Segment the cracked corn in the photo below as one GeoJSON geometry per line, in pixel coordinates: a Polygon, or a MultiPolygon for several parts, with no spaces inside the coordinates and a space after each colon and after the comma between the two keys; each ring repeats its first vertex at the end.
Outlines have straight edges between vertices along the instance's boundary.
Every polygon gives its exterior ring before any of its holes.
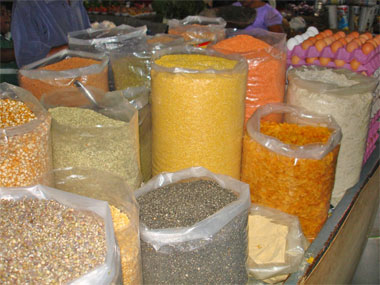
{"type": "MultiPolygon", "coordinates": [[[[335,148],[320,160],[290,157],[273,152],[255,141],[246,132],[243,141],[242,175],[240,179],[250,185],[252,202],[275,208],[299,217],[302,229],[306,237],[310,239],[314,239],[327,219],[331,195],[334,183],[336,165],[339,146],[335,148]]],[[[287,144],[302,145],[313,143],[326,143],[330,135],[330,131],[326,127],[303,126],[292,124],[261,121],[261,127],[260,132],[269,136],[274,137],[287,144]]]]}
{"type": "Polygon", "coordinates": [[[5,99],[0,99],[0,133],[1,131],[0,140],[0,187],[9,187],[26,186],[40,182],[40,178],[46,173],[51,170],[50,125],[50,116],[41,116],[39,119],[24,102],[7,98],[5,99]],[[31,126],[28,127],[24,125],[34,120],[43,120],[36,123],[35,127],[31,126]]]}
{"type": "Polygon", "coordinates": [[[73,57],[68,57],[55,63],[37,68],[37,70],[53,71],[67,71],[68,75],[56,77],[53,75],[49,78],[41,78],[37,79],[28,77],[20,74],[19,77],[20,86],[31,92],[39,100],[43,94],[48,93],[59,88],[65,88],[73,85],[74,80],[76,79],[87,85],[101,89],[105,91],[109,91],[108,82],[108,70],[107,65],[101,72],[95,73],[88,73],[76,78],[74,75],[70,75],[69,70],[84,68],[93,65],[101,64],[101,61],[89,58],[73,57]]]}
{"type": "Polygon", "coordinates": [[[2,240],[6,239],[8,241],[0,243],[0,284],[65,284],[78,278],[105,262],[106,254],[106,242],[104,221],[97,215],[88,211],[82,211],[71,208],[52,200],[24,199],[15,201],[9,200],[0,200],[0,235],[2,240]]]}
{"type": "Polygon", "coordinates": [[[151,72],[152,78],[152,174],[155,175],[164,171],[172,172],[194,166],[203,166],[213,172],[228,175],[240,179],[241,150],[241,144],[243,132],[244,110],[244,99],[247,73],[247,69],[233,70],[239,62],[222,57],[199,54],[173,54],[164,56],[156,60],[151,72]],[[190,69],[198,72],[192,73],[179,71],[175,68],[190,69]],[[174,68],[174,72],[161,71],[161,68],[174,68]],[[202,72],[211,69],[216,71],[213,73],[202,72]]]}

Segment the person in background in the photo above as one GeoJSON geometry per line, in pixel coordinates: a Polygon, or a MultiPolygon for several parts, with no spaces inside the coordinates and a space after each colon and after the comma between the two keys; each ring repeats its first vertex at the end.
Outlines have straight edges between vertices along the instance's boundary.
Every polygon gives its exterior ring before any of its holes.
{"type": "Polygon", "coordinates": [[[15,57],[13,46],[13,42],[11,38],[10,29],[11,9],[7,5],[8,3],[0,3],[0,28],[1,32],[0,37],[0,82],[7,82],[14,85],[18,85],[17,72],[18,72],[15,57]]]}
{"type": "Polygon", "coordinates": [[[41,59],[67,46],[68,41],[67,36],[69,32],[90,28],[90,21],[82,0],[14,0],[12,14],[11,31],[13,39],[16,59],[17,64],[20,68],[25,65],[41,59]]]}
{"type": "Polygon", "coordinates": [[[241,6],[249,8],[253,8],[256,9],[256,17],[254,22],[244,29],[247,30],[254,28],[259,28],[271,31],[272,32],[284,33],[282,22],[283,17],[280,12],[265,2],[261,0],[243,0],[232,4],[235,6],[241,6]]]}

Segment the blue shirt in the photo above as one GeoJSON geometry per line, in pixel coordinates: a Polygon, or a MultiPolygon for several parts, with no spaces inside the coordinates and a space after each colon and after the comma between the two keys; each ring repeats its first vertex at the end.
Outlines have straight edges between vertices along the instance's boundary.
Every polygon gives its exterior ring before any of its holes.
{"type": "Polygon", "coordinates": [[[86,29],[90,27],[90,22],[86,11],[81,0],[71,0],[69,5],[67,0],[15,0],[13,6],[11,27],[11,31],[13,39],[17,65],[20,67],[46,57],[51,48],[67,44],[68,42],[67,36],[69,32],[86,29]]]}

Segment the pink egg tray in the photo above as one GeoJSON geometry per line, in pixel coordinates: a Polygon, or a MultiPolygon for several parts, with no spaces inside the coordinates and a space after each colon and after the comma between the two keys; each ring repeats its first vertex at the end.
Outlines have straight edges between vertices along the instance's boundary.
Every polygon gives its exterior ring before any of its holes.
{"type": "Polygon", "coordinates": [[[317,58],[312,64],[306,63],[306,58],[321,57],[331,58],[331,61],[325,66],[335,68],[344,68],[352,70],[350,63],[353,59],[355,59],[362,64],[355,71],[359,73],[363,72],[370,77],[380,66],[380,45],[366,56],[362,51],[360,47],[351,52],[347,52],[345,48],[340,48],[334,53],[332,51],[330,46],[325,47],[320,53],[315,46],[310,46],[307,50],[302,49],[301,45],[297,45],[292,50],[287,52],[287,62],[288,66],[315,65],[321,65],[319,60],[317,58]],[[292,64],[291,60],[294,55],[298,56],[300,59],[297,64],[292,64]],[[334,60],[342,60],[346,63],[342,66],[337,66],[334,62],[334,60]]]}
{"type": "Polygon", "coordinates": [[[379,137],[380,123],[379,118],[380,120],[380,110],[378,110],[378,111],[375,115],[371,120],[369,129],[368,134],[366,150],[364,156],[363,160],[363,164],[366,162],[376,147],[376,141],[377,141],[379,137]]]}

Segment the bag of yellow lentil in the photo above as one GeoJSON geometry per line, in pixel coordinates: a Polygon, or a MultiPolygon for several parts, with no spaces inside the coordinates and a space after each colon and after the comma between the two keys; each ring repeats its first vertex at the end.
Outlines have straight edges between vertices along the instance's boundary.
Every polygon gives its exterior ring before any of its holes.
{"type": "Polygon", "coordinates": [[[305,236],[309,239],[315,238],[327,219],[331,196],[334,184],[336,165],[342,135],[340,127],[331,116],[311,113],[304,109],[281,103],[274,103],[262,106],[257,109],[248,122],[243,141],[243,151],[241,180],[249,184],[252,202],[277,209],[296,216],[300,219],[301,226],[305,236]],[[284,114],[282,122],[262,120],[263,117],[271,114],[284,114]]]}
{"type": "Polygon", "coordinates": [[[123,42],[131,38],[145,36],[147,31],[147,27],[145,25],[140,27],[134,27],[127,25],[123,24],[116,27],[103,29],[95,29],[91,28],[89,29],[71,32],[68,35],[68,42],[70,50],[79,50],[91,52],[107,52],[119,48],[123,46],[123,42]]]}
{"type": "Polygon", "coordinates": [[[117,94],[124,97],[138,110],[139,124],[139,132],[140,154],[141,169],[142,177],[142,181],[144,182],[148,181],[151,177],[152,169],[152,161],[151,157],[152,153],[152,127],[151,114],[150,93],[150,89],[143,87],[134,87],[128,88],[124,90],[116,91],[111,92],[111,94],[117,94]]]}
{"type": "Polygon", "coordinates": [[[120,252],[116,241],[109,204],[105,201],[100,200],[62,191],[39,184],[34,186],[24,187],[0,188],[0,197],[2,213],[1,220],[1,233],[7,227],[12,228],[8,234],[14,236],[19,247],[11,247],[12,243],[8,243],[9,250],[2,252],[2,259],[6,274],[2,275],[2,281],[12,284],[19,283],[49,284],[59,281],[64,284],[119,284],[121,279],[120,252]],[[85,222],[89,220],[93,223],[85,222]]]}
{"type": "MultiPolygon", "coordinates": [[[[51,138],[51,116],[31,93],[24,89],[7,83],[0,83],[0,187],[6,187],[27,186],[43,182],[42,177],[52,169],[51,138]]],[[[47,177],[45,177],[48,183],[51,180],[47,177]]]]}
{"type": "Polygon", "coordinates": [[[52,116],[52,138],[53,164],[55,169],[70,167],[88,167],[110,172],[121,177],[129,184],[132,189],[137,189],[141,183],[141,172],[140,168],[138,111],[124,98],[115,94],[95,93],[98,98],[98,104],[101,108],[96,108],[84,99],[84,95],[77,90],[73,91],[64,89],[42,95],[41,102],[52,116]]]}
{"type": "Polygon", "coordinates": [[[187,42],[195,45],[207,43],[215,43],[222,40],[226,37],[226,28],[227,22],[223,18],[219,17],[193,16],[188,16],[181,20],[176,19],[172,19],[168,21],[168,34],[181,35],[185,40],[187,42]]]}
{"type": "Polygon", "coordinates": [[[139,227],[139,219],[138,206],[132,189],[126,184],[124,180],[117,176],[106,172],[88,168],[67,168],[65,169],[55,169],[53,172],[55,180],[55,188],[65,191],[88,197],[99,200],[107,201],[110,206],[116,239],[120,249],[121,266],[123,279],[123,284],[142,284],[142,272],[140,242],[139,227]]]}
{"type": "Polygon", "coordinates": [[[156,175],[162,172],[171,172],[194,166],[202,166],[216,173],[228,175],[240,179],[241,152],[244,118],[244,104],[247,75],[247,61],[238,55],[223,55],[214,51],[188,46],[165,49],[156,53],[153,57],[151,74],[152,78],[151,87],[152,109],[152,174],[156,175]]]}
{"type": "Polygon", "coordinates": [[[58,89],[73,86],[73,81],[80,80],[83,84],[93,86],[103,90],[106,92],[109,90],[108,79],[108,64],[109,60],[107,56],[103,54],[97,54],[80,51],[73,51],[65,49],[48,57],[22,67],[19,71],[19,80],[20,86],[31,92],[37,99],[41,98],[42,94],[58,89]]]}

